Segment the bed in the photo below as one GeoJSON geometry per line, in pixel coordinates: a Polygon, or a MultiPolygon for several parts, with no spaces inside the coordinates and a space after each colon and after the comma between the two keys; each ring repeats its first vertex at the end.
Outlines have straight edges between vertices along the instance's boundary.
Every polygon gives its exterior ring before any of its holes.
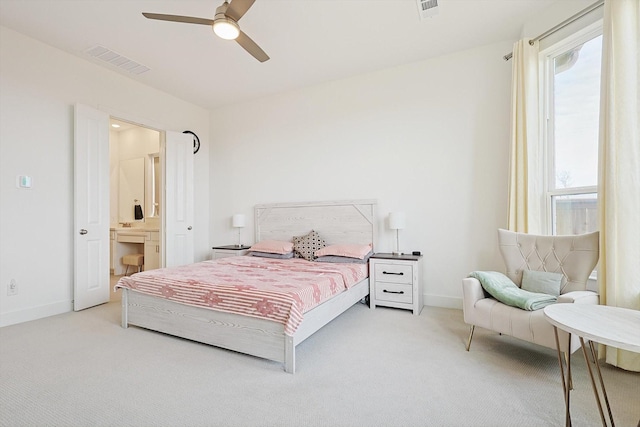
{"type": "MultiPolygon", "coordinates": [[[[363,277],[302,314],[293,327],[290,323],[252,316],[229,310],[221,310],[202,307],[192,302],[166,298],[158,292],[143,293],[143,289],[127,286],[120,282],[115,286],[122,290],[122,328],[132,325],[255,356],[283,363],[285,372],[295,373],[295,347],[332,320],[369,294],[369,279],[365,272],[363,277]]],[[[377,203],[372,200],[357,200],[304,203],[289,203],[257,205],[255,211],[255,242],[270,240],[289,241],[295,236],[304,235],[315,229],[328,245],[349,244],[376,245],[375,209],[377,203]]],[[[219,268],[245,270],[271,262],[266,260],[247,260],[254,257],[243,256],[236,259],[224,259],[193,264],[194,268],[202,269],[209,268],[219,268]]],[[[172,271],[174,275],[188,274],[189,266],[163,270],[172,271]]],[[[323,270],[329,269],[339,274],[339,269],[326,265],[317,267],[323,270]]],[[[291,260],[301,266],[301,261],[291,260]]],[[[276,260],[276,264],[286,261],[276,260]]]]}

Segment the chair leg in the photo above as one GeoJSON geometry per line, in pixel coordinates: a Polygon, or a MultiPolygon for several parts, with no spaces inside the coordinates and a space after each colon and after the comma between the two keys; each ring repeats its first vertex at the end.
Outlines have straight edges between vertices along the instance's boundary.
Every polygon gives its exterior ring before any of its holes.
{"type": "Polygon", "coordinates": [[[466,346],[466,351],[469,351],[471,342],[472,339],[475,326],[476,325],[471,325],[470,330],[470,332],[466,346]]]}
{"type": "Polygon", "coordinates": [[[129,265],[126,265],[125,273],[125,277],[127,274],[129,265]]]}

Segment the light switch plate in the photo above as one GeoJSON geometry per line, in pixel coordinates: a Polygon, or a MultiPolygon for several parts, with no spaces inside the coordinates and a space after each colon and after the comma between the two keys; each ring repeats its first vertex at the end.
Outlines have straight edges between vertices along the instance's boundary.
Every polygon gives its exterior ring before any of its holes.
{"type": "Polygon", "coordinates": [[[17,187],[20,188],[30,189],[32,186],[32,178],[33,177],[24,175],[25,176],[17,176],[17,187]]]}

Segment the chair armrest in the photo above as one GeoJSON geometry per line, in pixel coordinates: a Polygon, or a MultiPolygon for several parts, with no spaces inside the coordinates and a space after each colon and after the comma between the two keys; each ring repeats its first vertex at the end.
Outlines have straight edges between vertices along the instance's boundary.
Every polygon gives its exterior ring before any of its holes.
{"type": "Polygon", "coordinates": [[[463,288],[463,312],[466,323],[473,323],[471,320],[473,317],[474,308],[477,302],[486,298],[484,290],[478,280],[474,278],[464,278],[462,282],[463,288]]]}
{"type": "Polygon", "coordinates": [[[468,277],[470,278],[464,278],[462,282],[463,288],[463,301],[473,304],[482,299],[486,298],[485,292],[480,283],[476,278],[468,277]]]}
{"type": "Polygon", "coordinates": [[[592,291],[572,291],[558,296],[557,303],[566,303],[589,304],[599,304],[599,295],[592,291]]]}

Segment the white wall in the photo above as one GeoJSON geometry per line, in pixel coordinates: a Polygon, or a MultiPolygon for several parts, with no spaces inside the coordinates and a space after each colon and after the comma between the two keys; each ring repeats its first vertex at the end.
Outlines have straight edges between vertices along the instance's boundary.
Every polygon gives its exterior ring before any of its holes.
{"type": "Polygon", "coordinates": [[[136,82],[126,77],[21,35],[0,26],[0,299],[0,325],[15,323],[71,310],[73,274],[73,106],[77,102],[89,105],[115,115],[157,128],[180,131],[190,129],[199,135],[203,147],[195,158],[195,252],[197,260],[205,259],[210,253],[209,236],[209,112],[201,108],[136,82]],[[33,189],[17,190],[15,180],[17,175],[33,176],[33,189]],[[18,283],[18,295],[7,297],[7,287],[12,277],[18,283]]]}
{"type": "Polygon", "coordinates": [[[405,211],[407,226],[400,234],[401,248],[406,251],[420,250],[424,255],[425,304],[461,308],[461,279],[474,269],[503,269],[497,247],[496,228],[506,227],[511,65],[501,58],[513,44],[505,42],[274,96],[214,111],[211,115],[211,243],[230,244],[236,242],[235,231],[230,226],[230,217],[235,213],[247,213],[248,225],[243,231],[244,242],[253,243],[253,206],[261,203],[355,199],[378,199],[379,251],[392,251],[395,243],[395,234],[386,228],[386,217],[390,211],[405,211]]]}

